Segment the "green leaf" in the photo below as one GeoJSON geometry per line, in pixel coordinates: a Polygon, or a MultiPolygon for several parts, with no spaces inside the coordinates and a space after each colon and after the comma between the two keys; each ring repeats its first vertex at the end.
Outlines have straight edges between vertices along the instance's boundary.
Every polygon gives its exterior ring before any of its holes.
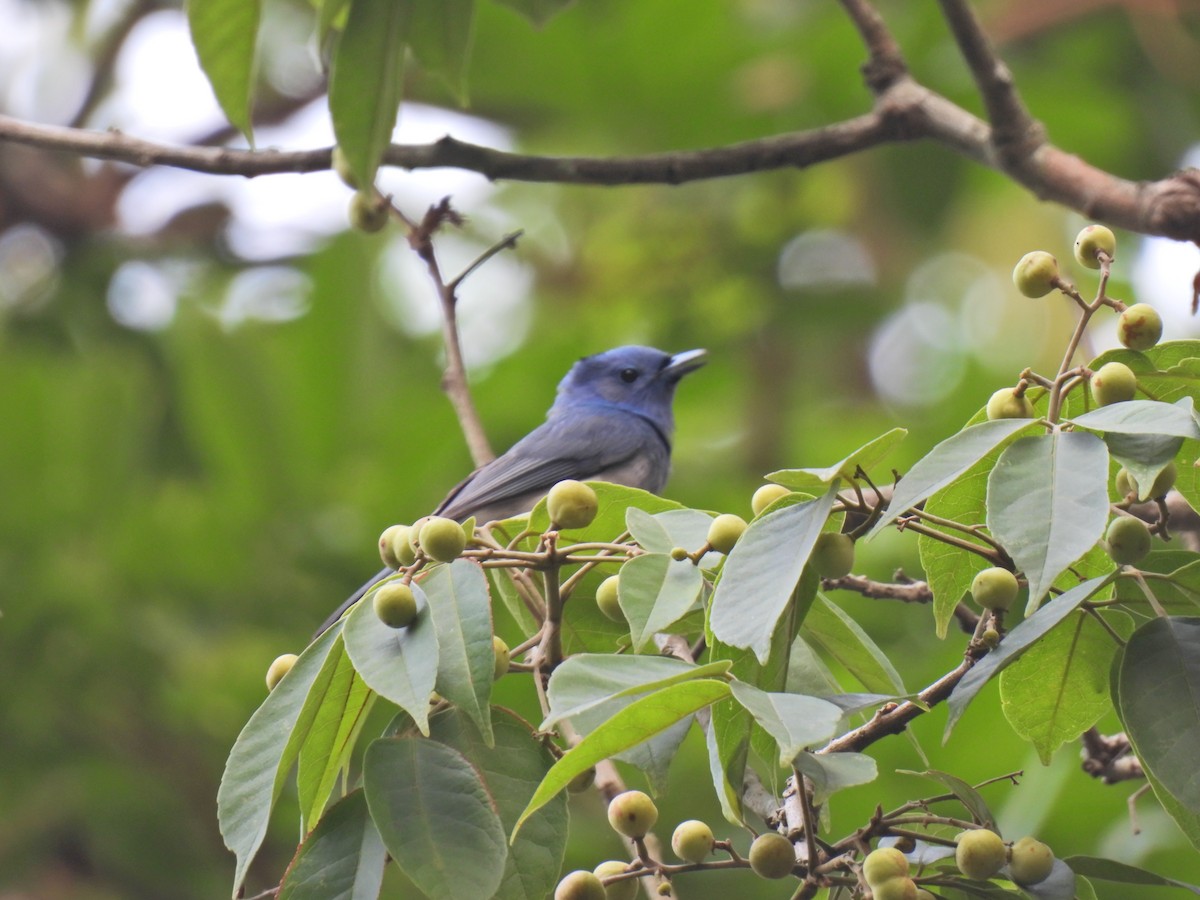
{"type": "Polygon", "coordinates": [[[766,476],[766,480],[796,489],[810,490],[814,480],[819,485],[829,485],[839,478],[849,481],[854,478],[859,468],[868,471],[886,457],[894,447],[904,439],[908,432],[903,428],[894,428],[864,445],[842,460],[826,468],[807,468],[776,471],[766,476]]]}
{"type": "Polygon", "coordinates": [[[1191,397],[1184,397],[1175,404],[1145,400],[1133,400],[1107,405],[1071,419],[1076,426],[1107,433],[1173,436],[1188,439],[1200,439],[1200,426],[1196,421],[1191,397]]]}
{"type": "MultiPolygon", "coordinates": [[[[514,827],[520,814],[555,761],[547,747],[535,738],[533,727],[508,710],[493,710],[494,745],[485,743],[478,730],[460,710],[450,709],[431,718],[431,738],[457,750],[479,771],[489,793],[495,802],[501,823],[506,833],[514,827]]],[[[567,797],[559,795],[530,818],[510,846],[501,885],[491,900],[544,900],[557,882],[567,842],[568,828],[567,797]]]]}
{"type": "Polygon", "coordinates": [[[413,582],[412,588],[419,605],[417,617],[407,628],[394,629],[387,626],[375,615],[369,594],[344,618],[346,648],[351,660],[368,687],[410,714],[423,734],[428,734],[429,697],[434,690],[437,676],[439,651],[437,637],[428,602],[420,586],[413,582]]]}
{"type": "Polygon", "coordinates": [[[753,716],[755,720],[774,740],[779,750],[779,765],[786,766],[806,747],[832,738],[843,712],[840,707],[819,698],[793,694],[767,692],[739,681],[733,681],[731,687],[734,699],[753,716]]]}
{"type": "Polygon", "coordinates": [[[936,770],[915,771],[905,770],[897,770],[899,774],[912,775],[929,779],[946,787],[960,801],[976,823],[995,831],[995,818],[983,797],[972,785],[954,775],[936,770]]]}
{"type": "MultiPolygon", "coordinates": [[[[1145,573],[1167,571],[1167,579],[1150,577],[1146,579],[1151,590],[1161,605],[1169,611],[1174,607],[1184,607],[1186,612],[1195,612],[1194,607],[1200,604],[1200,562],[1192,551],[1156,551],[1139,564],[1139,569],[1145,573]],[[1178,562],[1186,563],[1177,567],[1178,562]]],[[[1116,584],[1116,597],[1129,605],[1139,605],[1147,602],[1140,585],[1133,579],[1119,579],[1116,584]]]]}
{"type": "Polygon", "coordinates": [[[252,143],[251,105],[256,61],[256,44],[262,9],[261,0],[187,0],[186,9],[190,32],[200,64],[226,117],[252,143]]]}
{"type": "MultiPolygon", "coordinates": [[[[1000,690],[1003,712],[1015,732],[1032,743],[1044,765],[1049,765],[1053,753],[1066,741],[1073,740],[1098,721],[1111,706],[1108,675],[1119,644],[1091,614],[1069,618],[1047,633],[1000,677],[1000,690]]],[[[1114,631],[1126,638],[1132,630],[1132,622],[1126,614],[1104,611],[1099,613],[1114,631]]]]}
{"type": "Polygon", "coordinates": [[[347,18],[346,14],[350,0],[319,0],[317,31],[317,45],[323,48],[330,34],[335,28],[340,29],[344,27],[347,18]]]}
{"type": "Polygon", "coordinates": [[[297,757],[332,679],[336,664],[326,665],[335,643],[340,643],[342,628],[340,621],[332,626],[304,650],[291,669],[250,718],[236,740],[226,763],[217,798],[219,827],[226,845],[237,857],[234,886],[235,897],[243,882],[249,865],[264,839],[272,808],[279,795],[286,777],[297,757]]]}
{"type": "Polygon", "coordinates": [[[866,754],[851,752],[816,754],[805,752],[796,755],[794,766],[814,784],[814,803],[824,804],[835,791],[868,783],[878,778],[878,768],[874,759],[866,754]]]}
{"type": "Polygon", "coordinates": [[[402,93],[406,43],[415,0],[352,0],[346,24],[336,47],[330,73],[329,102],[336,139],[359,185],[373,185],[376,172],[396,124],[402,93]]]}
{"type": "Polygon", "coordinates": [[[460,104],[465,104],[467,99],[467,65],[471,46],[475,11],[475,0],[415,0],[408,43],[421,64],[439,77],[453,93],[460,104]]]}
{"type": "Polygon", "coordinates": [[[309,830],[321,817],[339,773],[347,763],[363,722],[375,696],[354,669],[342,642],[337,642],[328,659],[337,662],[323,702],[316,715],[307,738],[300,750],[297,777],[297,788],[300,804],[302,830],[309,830]]]}
{"type": "MultiPolygon", "coordinates": [[[[1142,493],[1148,494],[1160,472],[1175,459],[1184,443],[1182,438],[1157,435],[1133,435],[1113,433],[1104,436],[1110,455],[1126,468],[1136,481],[1142,493]]],[[[1139,500],[1147,500],[1149,496],[1140,496],[1139,500]]]]}
{"type": "Polygon", "coordinates": [[[899,674],[883,651],[845,611],[822,595],[818,595],[804,622],[804,635],[836,660],[870,692],[892,694],[905,694],[906,690],[899,674]]]}
{"type": "Polygon", "coordinates": [[[701,709],[730,696],[730,685],[723,681],[704,679],[673,685],[637,700],[597,728],[561,758],[545,777],[517,822],[517,829],[537,810],[564,789],[574,777],[598,763],[642,742],[701,709]]]}
{"type": "Polygon", "coordinates": [[[312,832],[302,842],[285,875],[279,889],[278,900],[373,900],[378,897],[381,888],[386,860],[386,850],[375,826],[369,817],[365,796],[361,790],[355,790],[330,808],[312,832]]]}
{"type": "Polygon", "coordinates": [[[761,663],[766,663],[776,625],[788,605],[815,542],[829,516],[836,490],[832,487],[823,497],[777,510],[753,520],[727,558],[711,601],[709,626],[714,636],[730,646],[753,650],[761,663]]]}
{"type": "MultiPolygon", "coordinates": [[[[738,780],[736,787],[730,777],[730,772],[720,745],[720,733],[715,726],[705,730],[705,739],[710,776],[724,817],[730,824],[743,825],[741,805],[742,781],[738,780]]],[[[742,743],[739,771],[743,772],[749,745],[748,739],[742,743]]],[[[730,703],[714,704],[713,711],[723,706],[735,707],[741,715],[749,722],[749,714],[735,704],[730,703]]]]}
{"type": "Polygon", "coordinates": [[[408,878],[427,896],[455,900],[473,900],[492,896],[501,883],[508,853],[503,828],[495,804],[475,767],[459,752],[437,741],[403,737],[377,740],[368,747],[363,764],[363,786],[371,816],[389,853],[408,878]]]}
{"type": "Polygon", "coordinates": [[[839,683],[829,668],[801,634],[794,639],[790,649],[785,690],[790,693],[797,693],[821,696],[835,694],[841,690],[839,683]]]}
{"type": "Polygon", "coordinates": [[[446,699],[463,709],[476,723],[488,741],[491,735],[490,700],[494,679],[495,659],[492,640],[494,631],[486,578],[480,565],[465,559],[458,559],[448,565],[435,567],[422,586],[427,597],[437,635],[438,657],[435,689],[446,699]]]}
{"type": "Polygon", "coordinates": [[[507,7],[519,13],[536,26],[542,26],[551,18],[570,5],[575,0],[496,0],[501,5],[507,7]]]}
{"type": "Polygon", "coordinates": [[[686,559],[678,561],[663,553],[648,553],[629,560],[621,567],[618,593],[620,606],[630,626],[635,651],[642,652],[653,640],[655,634],[664,630],[684,616],[695,604],[700,595],[704,579],[699,568],[686,559]]]}
{"type": "Polygon", "coordinates": [[[988,479],[988,528],[1025,574],[1030,589],[1026,615],[1032,614],[1057,577],[1101,538],[1108,518],[1108,451],[1097,436],[1080,432],[1059,432],[1020,439],[1002,453],[988,479]]]}
{"type": "Polygon", "coordinates": [[[869,534],[874,535],[904,513],[954,481],[1002,443],[1024,430],[1040,426],[1032,419],[1000,419],[969,426],[937,445],[923,458],[914,465],[907,474],[896,483],[892,498],[887,509],[869,534]]]}
{"type": "Polygon", "coordinates": [[[1093,879],[1116,883],[1179,887],[1200,896],[1200,887],[1184,882],[1169,878],[1136,866],[1114,860],[1080,855],[1068,857],[1063,860],[1076,874],[1093,879]]]}
{"type": "Polygon", "coordinates": [[[958,683],[947,702],[949,712],[943,742],[947,741],[954,726],[976,694],[992,677],[1014,662],[1038,640],[1071,614],[1083,602],[1105,586],[1110,575],[1087,580],[1049,602],[1035,614],[1023,621],[1004,637],[998,646],[977,662],[958,683]]]}
{"type": "Polygon", "coordinates": [[[1138,629],[1127,643],[1120,663],[1118,716],[1136,747],[1142,764],[1185,809],[1192,813],[1200,813],[1200,783],[1195,762],[1195,751],[1200,741],[1200,618],[1190,617],[1155,618],[1138,629]]]}

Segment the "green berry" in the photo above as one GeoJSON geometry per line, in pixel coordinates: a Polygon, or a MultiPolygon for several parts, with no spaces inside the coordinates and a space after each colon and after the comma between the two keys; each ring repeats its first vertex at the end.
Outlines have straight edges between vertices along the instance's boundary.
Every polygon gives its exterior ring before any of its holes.
{"type": "Polygon", "coordinates": [[[393,548],[393,538],[402,529],[406,530],[404,536],[407,542],[407,529],[401,525],[392,525],[385,529],[381,534],[378,541],[378,547],[381,559],[385,566],[394,569],[399,568],[400,564],[393,548]]]}
{"type": "Polygon", "coordinates": [[[1144,351],[1156,345],[1162,337],[1163,324],[1160,314],[1152,307],[1144,303],[1140,303],[1131,306],[1122,312],[1118,320],[1117,336],[1123,346],[1136,351],[1144,351]]]}
{"type": "Polygon", "coordinates": [[[397,525],[388,530],[392,532],[391,545],[391,552],[398,564],[395,568],[411,566],[415,562],[416,554],[412,544],[412,528],[404,525],[397,525]]]}
{"type": "Polygon", "coordinates": [[[1000,633],[994,628],[986,628],[981,636],[981,640],[984,645],[990,649],[994,649],[1000,641],[1000,633]]]}
{"type": "Polygon", "coordinates": [[[493,636],[492,640],[494,655],[494,679],[498,680],[509,671],[511,658],[510,649],[506,643],[499,636],[493,636]]]}
{"type": "Polygon", "coordinates": [[[639,790],[630,790],[622,793],[613,798],[608,806],[608,817],[611,827],[620,834],[630,838],[643,838],[656,822],[658,815],[657,807],[649,796],[639,790]]]}
{"type": "Polygon", "coordinates": [[[1132,494],[1136,494],[1138,487],[1136,482],[1126,468],[1122,467],[1115,476],[1114,483],[1117,492],[1122,500],[1132,494]]]}
{"type": "Polygon", "coordinates": [[[1019,418],[1032,418],[1034,414],[1033,404],[1024,394],[1017,398],[1014,388],[1002,388],[993,393],[986,406],[986,413],[988,420],[1019,418]]]}
{"type": "Polygon", "coordinates": [[[1019,590],[1019,584],[1014,574],[1008,570],[997,566],[980,571],[974,578],[971,585],[971,593],[976,602],[981,608],[993,610],[1006,610],[1010,608],[1019,590]]]}
{"type": "Polygon", "coordinates": [[[409,585],[395,580],[380,586],[373,594],[373,608],[376,615],[386,626],[396,629],[407,627],[416,617],[418,610],[415,594],[409,585]]]}
{"type": "Polygon", "coordinates": [[[590,767],[576,776],[566,785],[569,793],[581,793],[587,790],[595,783],[596,773],[595,767],[590,767]]]}
{"type": "Polygon", "coordinates": [[[1032,298],[1042,297],[1055,288],[1059,279],[1059,270],[1056,258],[1046,251],[1034,251],[1024,255],[1019,261],[1013,271],[1012,276],[1014,284],[1023,295],[1032,298]]]}
{"type": "Polygon", "coordinates": [[[599,877],[592,872],[581,870],[576,870],[565,876],[556,887],[554,894],[554,900],[606,900],[607,895],[604,886],[599,877]]]}
{"type": "Polygon", "coordinates": [[[996,875],[1006,863],[1007,849],[1002,839],[995,833],[986,829],[976,829],[963,832],[957,837],[955,859],[959,870],[968,878],[975,880],[986,880],[996,875]]]}
{"type": "Polygon", "coordinates": [[[710,827],[702,821],[696,820],[688,820],[679,824],[673,833],[671,843],[673,852],[682,860],[693,863],[699,863],[705,860],[713,850],[714,842],[714,836],[710,827]]]}
{"type": "Polygon", "coordinates": [[[1138,500],[1158,498],[1169,492],[1174,485],[1177,477],[1177,470],[1174,462],[1169,462],[1157,475],[1143,498],[1139,484],[1125,468],[1119,470],[1115,479],[1116,489],[1122,500],[1133,493],[1138,500]]]}
{"type": "Polygon", "coordinates": [[[452,519],[438,516],[428,518],[421,527],[418,540],[423,552],[434,560],[448,563],[458,558],[466,547],[466,535],[460,524],[452,519]]]}
{"type": "Polygon", "coordinates": [[[353,227],[364,232],[372,233],[380,231],[388,224],[390,203],[372,192],[365,192],[359,191],[354,194],[351,200],[349,210],[349,220],[353,227]]]}
{"type": "Polygon", "coordinates": [[[854,543],[848,534],[834,532],[824,532],[817,537],[809,562],[820,577],[834,579],[844,577],[852,571],[854,563],[854,543]]]}
{"type": "Polygon", "coordinates": [[[1105,536],[1109,554],[1113,561],[1121,565],[1133,565],[1140,561],[1151,551],[1151,535],[1146,525],[1139,519],[1127,516],[1117,516],[1110,525],[1105,536]]]}
{"type": "Polygon", "coordinates": [[[347,187],[357,190],[359,185],[356,177],[343,150],[340,146],[335,146],[332,151],[331,160],[332,168],[347,187]]]}
{"type": "Polygon", "coordinates": [[[741,517],[731,514],[722,514],[713,519],[707,534],[707,542],[717,553],[728,554],[732,549],[747,527],[747,523],[741,517]]]}
{"type": "Polygon", "coordinates": [[[688,550],[682,547],[674,547],[670,552],[670,556],[674,561],[681,562],[689,558],[688,550]]]}
{"type": "Polygon", "coordinates": [[[1113,232],[1105,226],[1093,224],[1087,226],[1080,231],[1074,243],[1074,254],[1077,261],[1086,268],[1097,269],[1101,267],[1098,255],[1101,251],[1111,259],[1115,257],[1115,247],[1116,241],[1113,232]]]}
{"type": "Polygon", "coordinates": [[[1009,869],[1013,881],[1022,886],[1037,884],[1049,877],[1054,866],[1054,854],[1047,845],[1031,837],[1024,837],[1013,844],[1010,852],[1009,869]]]}
{"type": "Polygon", "coordinates": [[[790,875],[796,864],[795,850],[792,842],[778,832],[764,832],[755,839],[750,847],[748,856],[751,867],[756,874],[765,879],[781,879],[790,875]]]}
{"type": "Polygon", "coordinates": [[[1106,406],[1114,403],[1132,400],[1136,394],[1137,382],[1134,372],[1125,364],[1118,362],[1108,362],[1093,373],[1090,382],[1093,397],[1098,406],[1106,406]]]}
{"type": "MultiPolygon", "coordinates": [[[[628,878],[605,885],[606,895],[606,900],[635,900],[639,889],[638,878],[628,878]]],[[[601,863],[594,869],[594,873],[601,879],[608,878],[625,873],[628,867],[626,863],[618,860],[609,860],[601,863]]]]}
{"type": "Polygon", "coordinates": [[[751,504],[753,515],[758,517],[769,506],[774,502],[790,493],[789,489],[782,485],[770,483],[764,485],[757,489],[752,497],[751,504]]]}
{"type": "Polygon", "coordinates": [[[885,881],[871,887],[874,900],[916,900],[918,892],[915,882],[909,877],[897,877],[885,881]]]}
{"type": "Polygon", "coordinates": [[[878,885],[886,881],[899,878],[907,878],[909,871],[909,861],[902,852],[893,847],[881,847],[870,852],[863,861],[863,877],[873,889],[878,885]]]}
{"type": "Polygon", "coordinates": [[[598,508],[598,498],[594,490],[589,485],[573,480],[564,480],[553,486],[547,496],[547,511],[554,526],[559,529],[579,529],[587,527],[595,519],[598,508]]]}
{"type": "Polygon", "coordinates": [[[619,576],[613,575],[605,579],[599,586],[596,593],[596,603],[603,615],[613,621],[622,623],[626,621],[624,614],[619,604],[619,576]]]}
{"type": "Polygon", "coordinates": [[[936,896],[929,891],[922,888],[917,888],[915,900],[937,900],[936,896]]]}
{"type": "Polygon", "coordinates": [[[292,668],[299,657],[295,654],[288,653],[279,656],[270,664],[266,677],[266,684],[269,691],[273,690],[282,679],[292,668]]]}

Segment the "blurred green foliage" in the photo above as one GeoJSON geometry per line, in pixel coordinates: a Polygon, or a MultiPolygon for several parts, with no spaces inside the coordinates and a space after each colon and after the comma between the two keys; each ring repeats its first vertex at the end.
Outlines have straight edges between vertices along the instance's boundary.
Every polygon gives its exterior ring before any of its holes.
{"type": "MultiPolygon", "coordinates": [[[[172,251],[194,267],[166,328],[137,331],[115,324],[104,304],[110,278],[123,263],[148,255],[139,243],[115,232],[62,235],[52,286],[32,300],[0,305],[0,897],[208,898],[226,893],[233,862],[216,833],[215,790],[232,739],[263,696],[265,667],[279,652],[299,650],[323,615],[376,567],[375,538],[385,525],[425,514],[471,465],[453,416],[439,389],[440,344],[396,328],[395,287],[383,289],[381,259],[407,251],[398,240],[345,233],[287,264],[309,279],[303,313],[284,322],[219,316],[232,277],[245,266],[218,241],[198,240],[172,251]]],[[[488,202],[529,232],[515,254],[536,270],[532,328],[517,351],[474,371],[475,398],[498,449],[539,422],[558,379],[576,357],[627,342],[709,349],[711,363],[680,390],[672,496],[692,506],[747,515],[751,491],[773,468],[826,465],[896,424],[911,430],[898,455],[905,464],[951,432],[1025,365],[1053,368],[1071,313],[1065,302],[1020,299],[1007,283],[1007,270],[1023,252],[1042,246],[1063,258],[1079,221],[935,146],[890,147],[804,172],[778,172],[681,187],[586,188],[506,185],[488,202]],[[905,327],[931,326],[940,356],[901,329],[898,357],[939,367],[937,399],[905,405],[881,402],[876,387],[911,370],[868,372],[869,351],[889,316],[915,308],[905,327]],[[795,237],[830,232],[856,242],[873,268],[787,288],[780,281],[781,252],[795,237]],[[984,285],[985,309],[967,302],[984,285]]],[[[502,6],[481,3],[469,76],[471,112],[510,126],[523,150],[602,154],[707,146],[830,121],[868,107],[857,71],[863,52],[837,5],[773,0],[580,1],[539,31],[502,6]]],[[[1177,165],[1200,120],[1196,79],[1156,57],[1149,40],[1165,26],[1110,8],[1028,33],[1002,46],[1030,105],[1059,145],[1130,178],[1159,176],[1177,165]]],[[[912,728],[934,766],[977,780],[1024,768],[1021,787],[986,789],[1011,837],[1034,831],[1060,854],[1102,852],[1195,882],[1200,863],[1149,798],[1139,805],[1143,833],[1132,837],[1124,801],[1137,785],[1101,786],[1082,773],[1069,746],[1047,768],[1002,725],[995,690],[972,708],[946,748],[939,711],[912,728]]],[[[836,598],[893,656],[910,688],[925,684],[955,664],[959,644],[935,642],[930,610],[841,595],[836,598]]],[[[969,81],[933,5],[881,4],[920,78],[974,108],[969,81]]],[[[690,736],[660,821],[721,817],[707,782],[702,741],[690,736]]],[[[575,797],[568,870],[620,854],[595,796],[575,797]]],[[[840,829],[928,790],[917,780],[888,777],[836,799],[830,815],[840,829]]],[[[888,534],[859,553],[865,574],[887,579],[897,567],[919,575],[914,540],[888,534]]],[[[682,897],[778,896],[741,874],[680,878],[682,897]]],[[[297,842],[290,816],[279,816],[251,885],[275,884],[297,842]]],[[[883,769],[924,767],[912,744],[902,738],[873,747],[883,769]]],[[[1031,4],[998,1],[981,7],[995,22],[1019,23],[1031,4]]],[[[449,104],[444,87],[416,73],[410,95],[449,104]]],[[[494,240],[487,209],[464,208],[481,240],[494,240]]],[[[391,897],[412,896],[392,872],[391,897]]],[[[1107,897],[1161,896],[1129,889],[1107,897]]]]}

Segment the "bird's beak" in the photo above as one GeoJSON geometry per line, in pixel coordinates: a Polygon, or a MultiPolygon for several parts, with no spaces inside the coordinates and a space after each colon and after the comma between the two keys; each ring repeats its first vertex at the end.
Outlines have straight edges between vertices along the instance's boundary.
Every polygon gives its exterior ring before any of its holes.
{"type": "Polygon", "coordinates": [[[703,366],[707,360],[707,351],[703,349],[693,349],[695,350],[684,351],[673,355],[668,363],[661,371],[661,375],[672,381],[677,381],[687,374],[703,366]]]}

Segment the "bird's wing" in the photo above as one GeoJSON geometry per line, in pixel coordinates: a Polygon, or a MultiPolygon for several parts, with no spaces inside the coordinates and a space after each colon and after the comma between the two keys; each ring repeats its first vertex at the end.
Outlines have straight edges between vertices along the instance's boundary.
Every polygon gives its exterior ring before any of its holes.
{"type": "Polygon", "coordinates": [[[541,425],[500,457],[477,470],[450,493],[437,510],[436,514],[460,519],[470,515],[476,510],[533,492],[547,490],[559,481],[572,478],[585,479],[621,465],[644,453],[657,452],[665,454],[666,448],[660,448],[662,439],[653,427],[636,415],[605,410],[558,417],[541,425]]]}

